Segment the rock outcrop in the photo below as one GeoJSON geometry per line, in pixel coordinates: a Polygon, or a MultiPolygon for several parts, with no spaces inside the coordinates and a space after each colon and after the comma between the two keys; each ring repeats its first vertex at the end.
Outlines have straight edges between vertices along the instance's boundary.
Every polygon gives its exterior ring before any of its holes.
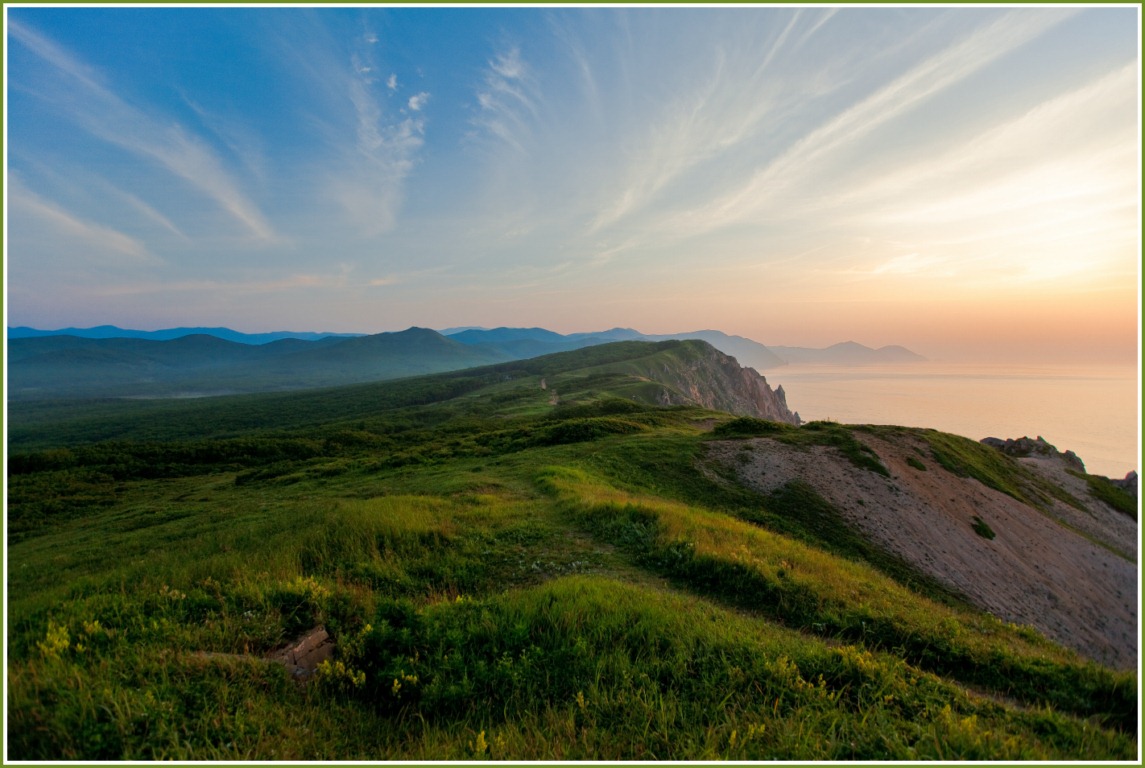
{"type": "Polygon", "coordinates": [[[335,646],[324,626],[318,626],[273,654],[268,658],[286,666],[293,679],[300,681],[310,680],[319,664],[332,658],[335,646]]]}
{"type": "Polygon", "coordinates": [[[1036,457],[1053,458],[1059,458],[1068,466],[1081,472],[1085,472],[1085,466],[1082,460],[1072,451],[1059,452],[1057,448],[1048,442],[1040,435],[1035,440],[1026,436],[1016,439],[1002,439],[991,437],[984,438],[979,442],[997,449],[1008,455],[1018,458],[1036,457]]]}
{"type": "Polygon", "coordinates": [[[648,378],[665,385],[658,399],[661,405],[697,404],[709,409],[796,425],[801,423],[798,415],[789,409],[782,385],[773,391],[765,377],[752,368],[740,366],[736,359],[721,352],[705,342],[690,340],[680,343],[686,354],[673,355],[671,362],[663,360],[657,370],[648,370],[648,378]]]}

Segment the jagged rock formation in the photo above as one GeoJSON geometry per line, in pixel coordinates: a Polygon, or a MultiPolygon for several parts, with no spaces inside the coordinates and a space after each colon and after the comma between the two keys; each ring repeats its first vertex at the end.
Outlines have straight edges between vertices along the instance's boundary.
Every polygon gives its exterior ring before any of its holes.
{"type": "Polygon", "coordinates": [[[680,343],[683,354],[674,355],[672,361],[661,361],[658,370],[648,370],[647,378],[665,385],[657,401],[663,405],[697,404],[709,409],[796,425],[801,423],[798,415],[789,409],[782,385],[773,391],[765,377],[752,368],[742,367],[736,359],[721,352],[704,341],[691,340],[680,343]]]}
{"type": "Polygon", "coordinates": [[[1035,456],[1050,458],[1059,458],[1068,466],[1082,472],[1086,472],[1084,463],[1072,450],[1068,450],[1063,453],[1058,451],[1056,447],[1049,443],[1041,436],[1032,441],[1028,436],[1017,439],[1002,439],[991,437],[984,438],[979,442],[997,449],[1008,455],[1018,458],[1024,458],[1035,456]]]}

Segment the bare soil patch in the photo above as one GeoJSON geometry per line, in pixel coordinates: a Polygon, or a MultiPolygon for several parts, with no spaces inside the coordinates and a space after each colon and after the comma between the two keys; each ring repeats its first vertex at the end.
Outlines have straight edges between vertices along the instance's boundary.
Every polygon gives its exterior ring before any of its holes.
{"type": "MultiPolygon", "coordinates": [[[[889,471],[889,478],[857,467],[835,449],[827,446],[796,447],[768,438],[711,442],[709,457],[733,470],[741,483],[765,494],[797,479],[806,483],[833,504],[847,522],[874,543],[960,592],[976,605],[1006,621],[1033,626],[1048,637],[1092,659],[1117,668],[1136,668],[1138,649],[1137,622],[1138,613],[1136,523],[1083,492],[1084,480],[1066,488],[1088,508],[1084,512],[1057,501],[1047,514],[969,478],[959,477],[941,467],[932,457],[923,438],[907,434],[890,441],[859,432],[856,437],[874,450],[889,471]],[[975,517],[986,523],[996,536],[991,540],[974,531],[975,517]],[[745,447],[750,447],[750,460],[742,459],[745,447]]],[[[1059,483],[1057,468],[1032,467],[1059,483]]]]}

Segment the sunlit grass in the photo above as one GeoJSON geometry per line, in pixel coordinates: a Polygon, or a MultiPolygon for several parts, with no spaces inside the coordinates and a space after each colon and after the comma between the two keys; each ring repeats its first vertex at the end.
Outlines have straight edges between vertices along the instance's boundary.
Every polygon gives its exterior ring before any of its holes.
{"type": "Polygon", "coordinates": [[[1014,627],[980,612],[960,611],[915,594],[864,563],[846,560],[743,522],[690,505],[620,491],[583,471],[551,466],[540,473],[539,482],[596,534],[622,544],[643,562],[701,593],[759,612],[795,628],[895,652],[915,665],[1034,703],[1047,703],[1086,715],[1097,714],[1128,728],[1136,719],[1135,680],[1131,675],[1116,675],[1085,661],[1027,628],[1014,627]]]}

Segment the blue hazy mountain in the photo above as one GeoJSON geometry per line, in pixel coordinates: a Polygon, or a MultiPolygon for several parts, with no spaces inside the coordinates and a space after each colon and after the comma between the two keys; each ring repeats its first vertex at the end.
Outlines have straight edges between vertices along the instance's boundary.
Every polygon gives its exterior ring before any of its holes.
{"type": "Polygon", "coordinates": [[[766,346],[755,341],[713,330],[651,335],[628,328],[565,335],[541,328],[462,328],[449,335],[422,328],[368,335],[280,332],[253,335],[224,328],[176,328],[157,331],[136,331],[110,326],[44,331],[22,327],[8,329],[8,391],[10,399],[97,397],[168,397],[329,387],[449,371],[569,351],[619,341],[702,340],[743,365],[763,372],[789,363],[847,365],[912,362],[925,359],[900,346],[873,349],[850,341],[823,349],[766,346]]]}
{"type": "Polygon", "coordinates": [[[353,334],[318,332],[298,332],[282,331],[263,333],[245,333],[222,327],[183,327],[150,331],[126,329],[111,325],[102,325],[89,328],[67,328],[55,330],[41,330],[23,326],[8,328],[7,333],[8,340],[52,336],[71,336],[92,339],[129,338],[157,340],[171,340],[194,335],[207,335],[237,343],[261,345],[284,339],[296,339],[312,341],[332,337],[353,337],[365,334],[353,334]]]}
{"type": "Polygon", "coordinates": [[[752,340],[712,330],[695,331],[677,334],[644,334],[629,328],[615,328],[604,331],[563,335],[542,328],[497,328],[488,330],[470,329],[450,334],[450,338],[472,345],[486,345],[523,358],[617,341],[654,341],[695,339],[706,341],[718,350],[735,358],[742,365],[760,370],[772,369],[784,365],[785,361],[765,346],[752,340]]]}
{"type": "Polygon", "coordinates": [[[328,336],[314,340],[286,338],[261,344],[238,343],[204,333],[163,340],[144,338],[83,338],[64,334],[10,339],[8,343],[8,393],[11,400],[68,397],[171,397],[326,387],[443,372],[500,362],[513,358],[493,348],[467,346],[428,329],[410,328],[405,331],[353,337],[328,336]]]}

